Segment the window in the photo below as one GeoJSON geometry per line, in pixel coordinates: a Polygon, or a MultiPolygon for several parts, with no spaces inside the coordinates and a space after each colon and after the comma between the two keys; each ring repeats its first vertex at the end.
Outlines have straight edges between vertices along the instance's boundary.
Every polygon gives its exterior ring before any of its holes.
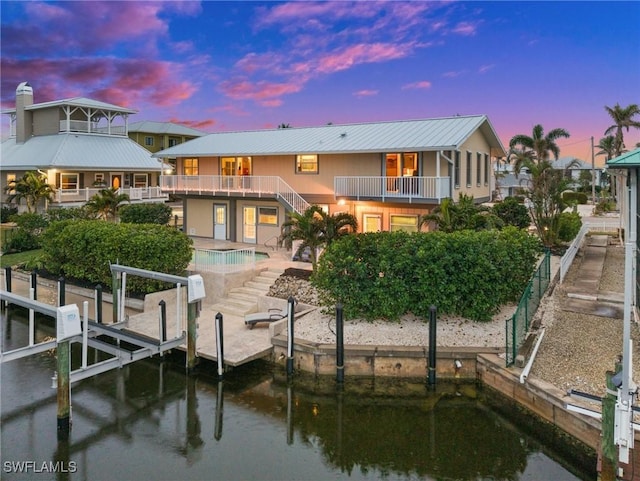
{"type": "Polygon", "coordinates": [[[418,232],[418,217],[415,215],[390,215],[390,231],[398,231],[402,230],[408,232],[418,232]]]}
{"type": "Polygon", "coordinates": [[[467,187],[471,187],[472,179],[472,154],[471,152],[467,152],[466,167],[466,185],[467,187]]]}
{"type": "Polygon", "coordinates": [[[95,173],[94,176],[94,182],[97,183],[104,183],[104,173],[95,173]]]}
{"type": "Polygon", "coordinates": [[[171,147],[172,147],[178,144],[178,139],[174,138],[169,138],[168,142],[168,146],[171,147]]]}
{"type": "Polygon", "coordinates": [[[318,165],[318,154],[307,154],[303,155],[296,155],[296,174],[316,174],[319,172],[318,165]]]}
{"type": "Polygon", "coordinates": [[[481,182],[481,178],[482,158],[482,154],[478,152],[477,155],[476,176],[476,182],[477,186],[480,186],[481,182]]]}
{"type": "Polygon", "coordinates": [[[149,136],[145,136],[144,141],[145,146],[153,146],[154,144],[154,138],[149,136]]]}
{"type": "Polygon", "coordinates": [[[148,175],[146,174],[134,174],[133,179],[133,187],[135,188],[139,188],[146,189],[148,186],[148,175]]]}
{"type": "Polygon", "coordinates": [[[196,158],[185,158],[183,161],[183,175],[198,175],[198,159],[196,158]]]}
{"type": "Polygon", "coordinates": [[[382,230],[382,216],[379,214],[363,214],[363,233],[372,232],[378,232],[382,230]]]}
{"type": "Polygon", "coordinates": [[[258,207],[258,224],[274,225],[278,225],[278,207],[258,207]]]}
{"type": "Polygon", "coordinates": [[[79,188],[79,174],[75,173],[60,173],[60,189],[65,193],[70,193],[72,192],[77,193],[79,188]]]}
{"type": "Polygon", "coordinates": [[[454,186],[459,189],[460,183],[460,153],[459,151],[455,151],[454,168],[454,186]]]}
{"type": "Polygon", "coordinates": [[[489,184],[489,171],[490,167],[489,162],[489,154],[485,153],[484,156],[485,171],[484,180],[484,184],[487,185],[489,184]]]}

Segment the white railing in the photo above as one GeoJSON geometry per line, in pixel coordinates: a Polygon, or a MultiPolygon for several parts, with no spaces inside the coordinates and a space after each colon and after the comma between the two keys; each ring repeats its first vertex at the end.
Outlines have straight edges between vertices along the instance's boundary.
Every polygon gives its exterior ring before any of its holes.
{"type": "Polygon", "coordinates": [[[335,197],[346,197],[365,200],[379,199],[383,201],[387,199],[396,199],[400,198],[409,200],[440,199],[451,197],[449,177],[418,177],[414,176],[400,177],[372,176],[357,176],[355,177],[335,177],[334,182],[335,197]]]}
{"type": "MultiPolygon", "coordinates": [[[[86,188],[75,190],[68,190],[56,189],[54,197],[54,203],[87,202],[95,195],[99,193],[106,188],[94,188],[86,188]]],[[[163,193],[161,187],[157,186],[156,187],[138,188],[120,188],[118,191],[119,194],[128,194],[130,201],[159,200],[164,200],[168,199],[168,194],[163,193]]]]}
{"type": "Polygon", "coordinates": [[[588,232],[604,232],[617,231],[619,227],[618,221],[612,220],[613,221],[594,222],[584,223],[571,244],[565,252],[560,261],[560,283],[562,283],[577,253],[582,246],[585,237],[588,232]]]}
{"type": "Polygon", "coordinates": [[[280,198],[295,211],[302,214],[310,205],[290,186],[281,178],[277,176],[231,176],[209,175],[194,176],[182,175],[161,175],[160,180],[160,187],[164,192],[181,193],[212,194],[210,195],[222,194],[227,195],[234,194],[243,196],[260,197],[266,196],[280,198]]]}
{"type": "Polygon", "coordinates": [[[254,269],[256,264],[255,247],[230,250],[224,250],[194,249],[191,263],[189,267],[192,271],[202,272],[226,273],[254,269]]]}
{"type": "Polygon", "coordinates": [[[114,125],[108,126],[100,126],[95,122],[75,120],[60,120],[59,125],[59,131],[62,132],[98,133],[121,136],[127,136],[127,130],[124,125],[118,126],[114,125]]]}

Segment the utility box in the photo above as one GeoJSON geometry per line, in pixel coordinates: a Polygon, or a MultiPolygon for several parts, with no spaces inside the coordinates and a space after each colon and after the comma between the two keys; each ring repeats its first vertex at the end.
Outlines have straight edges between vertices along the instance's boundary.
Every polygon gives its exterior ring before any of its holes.
{"type": "Polygon", "coordinates": [[[57,310],[56,337],[58,342],[62,341],[62,340],[82,334],[81,323],[78,306],[73,304],[58,307],[57,310]]]}
{"type": "Polygon", "coordinates": [[[188,277],[188,303],[193,303],[205,298],[205,293],[204,282],[202,276],[196,274],[188,277]]]}

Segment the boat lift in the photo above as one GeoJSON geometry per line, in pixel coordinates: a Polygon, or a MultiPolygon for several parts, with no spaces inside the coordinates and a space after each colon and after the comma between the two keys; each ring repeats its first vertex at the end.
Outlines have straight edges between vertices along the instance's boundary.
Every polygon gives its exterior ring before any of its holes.
{"type": "MultiPolygon", "coordinates": [[[[196,322],[198,314],[197,304],[205,295],[203,278],[199,275],[184,277],[171,275],[116,264],[111,266],[114,283],[114,313],[115,324],[107,325],[89,320],[88,301],[83,302],[83,313],[81,318],[77,305],[72,304],[55,307],[35,300],[31,289],[31,299],[0,289],[0,300],[8,304],[16,305],[29,309],[29,342],[27,346],[4,352],[0,348],[0,364],[57,348],[57,370],[53,378],[58,390],[58,435],[64,437],[68,435],[70,424],[70,400],[71,384],[79,381],[173,349],[187,342],[187,370],[196,366],[196,322]],[[158,339],[127,331],[123,316],[127,274],[134,275],[176,284],[180,300],[180,286],[186,286],[188,303],[187,316],[187,331],[182,330],[182,311],[178,301],[176,335],[168,341],[160,319],[158,339]],[[56,340],[34,343],[35,320],[33,316],[36,312],[56,319],[56,340]],[[74,342],[82,344],[82,362],[78,369],[71,371],[71,354],[70,345],[74,342]],[[87,347],[112,355],[109,359],[91,364],[87,362],[87,347]]],[[[63,303],[64,295],[59,295],[59,302],[63,303]]]]}

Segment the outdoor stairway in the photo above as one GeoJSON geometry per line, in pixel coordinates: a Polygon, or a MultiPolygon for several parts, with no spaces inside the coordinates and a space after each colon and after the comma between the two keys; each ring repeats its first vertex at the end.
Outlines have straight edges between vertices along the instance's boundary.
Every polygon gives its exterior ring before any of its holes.
{"type": "Polygon", "coordinates": [[[251,280],[244,283],[243,287],[231,288],[227,297],[212,305],[213,311],[231,315],[244,316],[258,311],[258,297],[266,295],[276,279],[285,271],[271,268],[262,272],[251,280]]]}

